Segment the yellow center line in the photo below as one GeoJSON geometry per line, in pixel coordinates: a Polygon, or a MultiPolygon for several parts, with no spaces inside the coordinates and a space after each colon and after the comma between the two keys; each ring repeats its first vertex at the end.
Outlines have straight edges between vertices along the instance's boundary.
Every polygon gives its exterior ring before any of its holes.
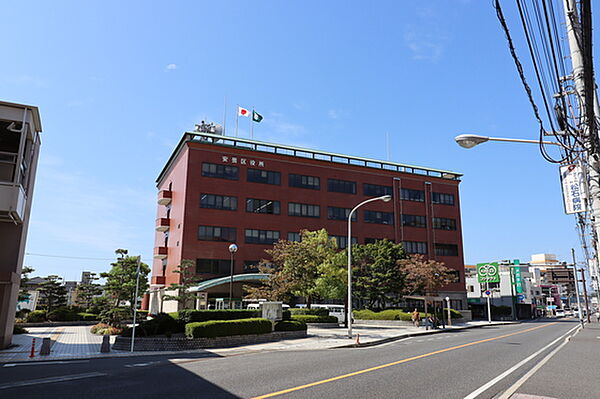
{"type": "Polygon", "coordinates": [[[389,363],[369,368],[338,376],[306,384],[251,398],[252,399],[262,399],[269,398],[304,389],[323,384],[359,375],[373,371],[382,369],[415,360],[454,350],[467,347],[478,344],[492,341],[516,335],[535,330],[556,324],[557,322],[547,324],[495,337],[472,342],[451,347],[412,357],[389,363]]]}

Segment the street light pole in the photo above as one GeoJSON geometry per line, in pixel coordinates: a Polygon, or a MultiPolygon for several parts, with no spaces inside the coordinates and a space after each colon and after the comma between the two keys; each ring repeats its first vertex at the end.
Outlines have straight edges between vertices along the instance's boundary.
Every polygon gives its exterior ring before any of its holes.
{"type": "Polygon", "coordinates": [[[475,147],[475,146],[488,141],[508,142],[523,143],[540,144],[555,145],[562,146],[562,144],[557,142],[524,139],[504,138],[490,137],[471,134],[462,134],[455,137],[455,140],[461,147],[469,149],[475,147]]]}
{"type": "Polygon", "coordinates": [[[228,308],[232,310],[233,283],[234,269],[234,255],[237,251],[239,247],[235,244],[231,244],[228,248],[231,256],[230,269],[230,273],[229,294],[229,303],[228,308]]]}
{"type": "Polygon", "coordinates": [[[136,282],[135,294],[134,301],[134,308],[133,321],[132,334],[130,350],[132,353],[134,350],[134,346],[136,326],[137,312],[138,295],[139,287],[140,269],[141,265],[141,254],[137,259],[136,282]]]}
{"type": "Polygon", "coordinates": [[[348,227],[347,250],[347,259],[348,261],[347,266],[348,270],[347,293],[347,319],[348,333],[348,338],[352,339],[352,272],[351,263],[352,265],[351,256],[352,243],[351,236],[351,228],[352,216],[357,209],[362,206],[368,203],[379,200],[386,202],[388,202],[392,199],[392,195],[383,195],[385,196],[376,197],[368,199],[360,203],[353,208],[350,212],[348,216],[348,227]]]}
{"type": "Polygon", "coordinates": [[[447,309],[448,327],[452,327],[451,317],[450,304],[450,299],[447,295],[445,298],[445,299],[447,303],[447,309]]]}

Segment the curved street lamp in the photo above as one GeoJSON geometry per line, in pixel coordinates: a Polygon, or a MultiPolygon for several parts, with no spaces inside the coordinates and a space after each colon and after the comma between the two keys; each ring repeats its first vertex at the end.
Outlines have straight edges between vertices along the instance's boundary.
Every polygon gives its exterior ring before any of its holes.
{"type": "Polygon", "coordinates": [[[385,196],[376,197],[368,199],[360,203],[353,208],[348,215],[348,230],[347,247],[348,271],[347,294],[347,300],[348,304],[347,309],[347,314],[348,338],[352,338],[352,279],[351,256],[351,249],[352,245],[351,234],[351,228],[352,216],[357,209],[362,206],[366,204],[371,202],[380,200],[384,202],[388,202],[392,199],[392,195],[383,195],[385,196]]]}
{"type": "Polygon", "coordinates": [[[455,140],[461,147],[469,149],[475,147],[475,146],[488,141],[512,142],[521,143],[543,144],[552,145],[557,145],[562,146],[562,144],[555,142],[547,141],[533,140],[523,139],[501,138],[483,136],[471,134],[462,134],[455,137],[455,140]]]}

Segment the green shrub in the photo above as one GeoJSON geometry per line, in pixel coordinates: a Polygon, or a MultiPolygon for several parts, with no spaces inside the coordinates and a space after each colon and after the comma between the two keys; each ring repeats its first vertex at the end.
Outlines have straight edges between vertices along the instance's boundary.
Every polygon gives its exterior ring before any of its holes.
{"type": "Polygon", "coordinates": [[[274,330],[277,331],[302,331],[307,329],[307,324],[301,321],[283,320],[284,321],[279,321],[275,323],[274,330]]]}
{"type": "MultiPolygon", "coordinates": [[[[371,310],[366,309],[364,310],[358,310],[353,312],[355,319],[370,320],[393,320],[412,321],[412,314],[403,311],[399,309],[389,309],[379,312],[375,312],[371,310]]],[[[420,312],[420,318],[424,318],[425,314],[420,312]]]]}
{"type": "Polygon", "coordinates": [[[137,319],[140,320],[145,320],[149,314],[149,311],[147,310],[138,310],[137,313],[137,319]]]}
{"type": "Polygon", "coordinates": [[[16,324],[15,324],[13,328],[13,334],[25,334],[29,332],[24,328],[23,327],[16,324]]]}
{"type": "Polygon", "coordinates": [[[251,319],[231,320],[217,320],[201,322],[193,322],[185,325],[185,332],[187,337],[194,338],[208,337],[210,338],[222,336],[257,334],[262,334],[272,332],[272,325],[269,320],[260,318],[249,318],[251,319]]]}
{"type": "Polygon", "coordinates": [[[178,319],[185,324],[194,322],[198,322],[218,320],[237,320],[251,318],[261,318],[262,312],[260,309],[256,310],[248,309],[244,310],[232,309],[226,310],[183,310],[178,313],[178,319]]]}
{"type": "Polygon", "coordinates": [[[161,313],[149,320],[145,321],[139,324],[146,330],[146,333],[151,336],[154,335],[159,335],[167,333],[176,333],[184,331],[184,325],[177,320],[172,317],[169,314],[161,313]]]}
{"type": "Polygon", "coordinates": [[[80,320],[78,313],[79,309],[74,309],[66,306],[62,306],[50,312],[47,316],[48,320],[53,321],[76,321],[80,320]]]}
{"type": "Polygon", "coordinates": [[[32,323],[43,322],[47,320],[46,310],[34,310],[27,315],[26,319],[28,323],[32,323]]]}
{"type": "Polygon", "coordinates": [[[306,315],[292,315],[291,318],[292,321],[298,321],[306,323],[338,323],[338,321],[337,317],[333,316],[326,316],[306,315]]]}
{"type": "Polygon", "coordinates": [[[79,320],[86,321],[94,321],[99,320],[99,315],[91,313],[81,312],[76,314],[78,315],[78,318],[79,320]]]}
{"type": "Polygon", "coordinates": [[[94,334],[101,335],[114,335],[119,334],[123,331],[121,329],[116,327],[110,326],[104,323],[99,323],[91,327],[90,331],[94,334]]]}
{"type": "Polygon", "coordinates": [[[292,315],[306,315],[325,316],[329,316],[329,310],[325,308],[310,308],[312,309],[304,308],[290,308],[289,311],[290,311],[292,315]]]}

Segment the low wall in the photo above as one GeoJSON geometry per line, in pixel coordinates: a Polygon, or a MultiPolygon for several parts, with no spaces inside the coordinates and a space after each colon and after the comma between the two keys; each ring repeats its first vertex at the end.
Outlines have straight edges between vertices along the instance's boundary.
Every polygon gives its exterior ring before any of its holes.
{"type": "MultiPolygon", "coordinates": [[[[135,339],[134,347],[134,351],[179,351],[199,349],[217,348],[248,345],[289,339],[304,338],[307,336],[306,331],[277,331],[272,333],[243,335],[211,338],[179,338],[141,337],[135,339]]],[[[115,350],[130,350],[131,342],[131,338],[125,337],[117,336],[115,342],[112,347],[115,350]]]]}
{"type": "Polygon", "coordinates": [[[55,322],[48,322],[26,323],[15,323],[18,325],[25,328],[30,327],[48,327],[71,326],[88,326],[94,325],[99,323],[99,321],[57,321],[55,322]]]}
{"type": "MultiPolygon", "coordinates": [[[[408,321],[396,320],[368,320],[356,319],[353,324],[364,325],[368,325],[391,326],[414,326],[413,322],[408,321]]],[[[465,319],[461,318],[456,319],[452,319],[452,323],[460,324],[465,322],[465,319]]],[[[423,326],[425,321],[422,319],[420,325],[423,326]]]]}

